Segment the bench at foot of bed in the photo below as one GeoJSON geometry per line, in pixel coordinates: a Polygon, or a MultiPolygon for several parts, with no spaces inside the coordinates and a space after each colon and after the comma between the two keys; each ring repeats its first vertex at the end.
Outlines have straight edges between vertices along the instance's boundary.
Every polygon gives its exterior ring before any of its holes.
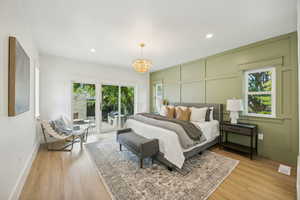
{"type": "Polygon", "coordinates": [[[144,158],[150,157],[153,159],[152,157],[156,155],[159,151],[159,146],[158,139],[149,139],[137,134],[131,129],[127,129],[117,130],[117,142],[119,143],[120,147],[120,151],[122,151],[122,145],[124,146],[130,151],[139,157],[140,161],[140,168],[143,168],[143,162],[144,158]]]}

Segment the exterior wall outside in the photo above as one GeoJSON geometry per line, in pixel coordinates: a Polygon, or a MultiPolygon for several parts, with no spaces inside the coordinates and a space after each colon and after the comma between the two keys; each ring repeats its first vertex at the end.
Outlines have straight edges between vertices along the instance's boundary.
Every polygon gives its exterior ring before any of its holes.
{"type": "Polygon", "coordinates": [[[79,94],[79,96],[73,97],[72,102],[73,107],[73,111],[74,113],[78,113],[78,119],[85,119],[87,115],[87,101],[85,97],[81,97],[79,94]]]}

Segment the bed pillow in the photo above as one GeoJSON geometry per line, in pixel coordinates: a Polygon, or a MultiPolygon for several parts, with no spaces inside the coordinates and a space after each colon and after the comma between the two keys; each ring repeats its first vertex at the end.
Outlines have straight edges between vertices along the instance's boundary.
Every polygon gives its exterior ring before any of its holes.
{"type": "Polygon", "coordinates": [[[168,112],[167,108],[174,108],[174,106],[172,105],[164,105],[161,107],[161,111],[160,109],[159,114],[163,116],[167,116],[168,112]]]}
{"type": "Polygon", "coordinates": [[[206,112],[205,119],[205,121],[210,121],[210,114],[212,111],[209,107],[206,112]]]}
{"type": "Polygon", "coordinates": [[[185,110],[189,108],[185,106],[177,106],[175,107],[176,109],[181,108],[183,110],[185,110]]]}
{"type": "Polygon", "coordinates": [[[183,109],[180,107],[176,107],[176,119],[180,120],[189,121],[190,119],[191,112],[190,109],[186,108],[187,109],[183,109]]]}
{"type": "Polygon", "coordinates": [[[213,121],[215,119],[213,117],[214,107],[210,107],[210,116],[209,117],[210,121],[213,121]]]}
{"type": "Polygon", "coordinates": [[[184,111],[188,109],[188,107],[182,106],[176,106],[175,109],[175,118],[177,119],[178,118],[177,113],[181,112],[177,110],[180,108],[182,108],[180,109],[184,111]]]}
{"type": "Polygon", "coordinates": [[[205,118],[205,121],[213,121],[214,119],[213,120],[213,115],[214,107],[209,107],[207,110],[205,118]]]}
{"type": "Polygon", "coordinates": [[[191,109],[191,114],[190,121],[197,122],[204,122],[205,120],[206,113],[208,108],[206,107],[202,108],[198,108],[193,107],[189,108],[191,109]]]}
{"type": "Polygon", "coordinates": [[[171,107],[167,106],[166,109],[167,113],[166,111],[166,117],[170,119],[173,119],[175,115],[175,107],[171,107]]]}

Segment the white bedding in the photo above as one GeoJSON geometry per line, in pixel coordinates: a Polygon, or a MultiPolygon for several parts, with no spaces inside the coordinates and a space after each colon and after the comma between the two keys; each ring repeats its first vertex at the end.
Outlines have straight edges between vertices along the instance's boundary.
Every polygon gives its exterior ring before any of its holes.
{"type": "Polygon", "coordinates": [[[204,142],[188,149],[183,149],[180,144],[177,134],[175,132],[165,129],[151,125],[146,124],[142,122],[132,119],[128,119],[126,123],[126,128],[131,128],[138,134],[150,139],[154,139],[155,138],[159,140],[159,149],[164,155],[167,160],[179,168],[182,167],[185,159],[184,152],[192,150],[192,149],[203,145],[214,140],[219,134],[219,124],[217,120],[215,120],[208,122],[193,122],[197,127],[201,129],[207,140],[204,142]]]}

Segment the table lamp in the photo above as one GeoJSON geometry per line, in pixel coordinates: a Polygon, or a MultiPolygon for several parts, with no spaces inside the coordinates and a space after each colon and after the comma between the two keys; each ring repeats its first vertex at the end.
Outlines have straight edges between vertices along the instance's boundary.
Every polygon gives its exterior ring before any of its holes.
{"type": "Polygon", "coordinates": [[[242,104],[242,100],[240,99],[228,99],[227,102],[227,111],[230,111],[230,115],[231,123],[233,124],[237,124],[237,121],[239,117],[239,111],[242,111],[243,109],[242,104]]]}

